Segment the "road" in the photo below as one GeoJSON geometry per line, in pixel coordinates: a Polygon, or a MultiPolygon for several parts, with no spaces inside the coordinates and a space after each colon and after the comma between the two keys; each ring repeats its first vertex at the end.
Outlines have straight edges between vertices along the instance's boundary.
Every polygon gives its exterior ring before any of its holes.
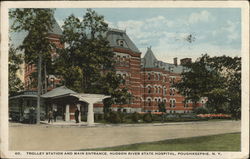
{"type": "Polygon", "coordinates": [[[166,124],[148,124],[136,125],[98,126],[94,127],[78,126],[63,126],[29,125],[25,125],[21,124],[17,125],[10,124],[9,129],[9,149],[16,151],[62,151],[86,149],[92,148],[109,147],[121,145],[126,145],[136,143],[148,142],[179,138],[210,135],[227,133],[240,132],[241,128],[240,121],[219,121],[217,122],[176,123],[166,124]]]}

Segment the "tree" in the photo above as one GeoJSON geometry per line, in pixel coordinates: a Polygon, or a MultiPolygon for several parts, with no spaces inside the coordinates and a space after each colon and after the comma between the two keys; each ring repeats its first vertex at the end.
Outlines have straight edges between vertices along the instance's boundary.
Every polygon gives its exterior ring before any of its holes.
{"type": "Polygon", "coordinates": [[[21,54],[17,54],[17,49],[16,49],[11,45],[9,45],[9,60],[8,65],[9,63],[9,94],[10,96],[14,95],[18,92],[22,90],[23,90],[23,84],[19,77],[17,75],[17,71],[20,70],[20,66],[23,62],[23,58],[21,54]]]}
{"type": "Polygon", "coordinates": [[[163,121],[164,121],[164,117],[165,117],[164,113],[166,113],[166,103],[162,102],[161,102],[158,104],[159,112],[163,113],[161,114],[162,120],[163,121]]]}
{"type": "Polygon", "coordinates": [[[105,99],[104,102],[104,112],[109,112],[110,108],[112,104],[122,104],[129,103],[129,99],[133,96],[128,92],[126,88],[121,89],[119,88],[123,81],[122,77],[117,76],[115,72],[114,65],[114,55],[107,39],[106,34],[108,30],[108,24],[104,22],[104,17],[98,14],[94,11],[90,9],[87,9],[87,13],[84,15],[82,20],[81,20],[73,15],[70,15],[65,21],[63,27],[63,34],[61,40],[67,47],[62,49],[58,49],[59,58],[55,62],[55,74],[62,76],[64,80],[64,84],[69,88],[74,90],[78,92],[91,93],[103,94],[107,95],[111,95],[111,98],[105,99]]]}
{"type": "Polygon", "coordinates": [[[75,89],[75,83],[78,87],[78,91],[92,93],[97,91],[93,89],[101,76],[101,71],[105,69],[112,69],[113,61],[113,53],[106,38],[104,36],[108,29],[108,25],[104,21],[104,17],[99,15],[94,11],[90,9],[87,9],[87,13],[83,17],[82,21],[78,18],[73,15],[69,16],[65,21],[63,27],[63,34],[61,39],[63,43],[67,44],[67,47],[59,50],[59,57],[57,61],[57,69],[56,73],[60,74],[64,77],[66,85],[70,88],[75,89]],[[79,73],[79,77],[75,79],[66,78],[71,71],[79,73]]]}
{"type": "Polygon", "coordinates": [[[186,71],[182,73],[182,80],[175,85],[180,93],[185,96],[186,96],[186,100],[192,100],[195,106],[201,97],[208,97],[207,107],[210,112],[219,113],[230,112],[232,115],[240,117],[234,113],[238,114],[240,110],[240,104],[241,96],[240,98],[241,91],[240,84],[241,66],[241,61],[239,57],[234,57],[234,58],[226,56],[214,57],[210,57],[206,54],[205,54],[193,63],[188,63],[183,67],[186,67],[186,71]],[[229,110],[234,109],[231,111],[229,110]]]}
{"type": "Polygon", "coordinates": [[[25,51],[24,52],[24,57],[25,63],[30,64],[37,64],[38,72],[38,84],[37,88],[38,88],[37,111],[37,123],[40,123],[40,106],[41,84],[42,84],[41,79],[42,59],[44,59],[43,65],[47,62],[47,59],[50,59],[52,51],[54,45],[52,43],[48,38],[48,34],[52,29],[52,28],[54,21],[54,16],[53,18],[54,10],[52,9],[31,9],[26,8],[24,9],[14,9],[9,12],[10,18],[14,18],[14,22],[11,28],[12,30],[17,31],[23,31],[27,32],[27,35],[24,39],[22,44],[20,45],[20,49],[25,51]]]}

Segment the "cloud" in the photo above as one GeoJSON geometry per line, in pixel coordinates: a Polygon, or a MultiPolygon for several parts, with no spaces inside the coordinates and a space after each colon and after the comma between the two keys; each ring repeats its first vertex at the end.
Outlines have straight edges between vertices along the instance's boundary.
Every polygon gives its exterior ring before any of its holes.
{"type": "Polygon", "coordinates": [[[190,24],[194,24],[200,22],[209,22],[214,20],[215,19],[211,14],[211,13],[205,10],[202,11],[197,13],[193,13],[189,16],[188,21],[190,24]]]}

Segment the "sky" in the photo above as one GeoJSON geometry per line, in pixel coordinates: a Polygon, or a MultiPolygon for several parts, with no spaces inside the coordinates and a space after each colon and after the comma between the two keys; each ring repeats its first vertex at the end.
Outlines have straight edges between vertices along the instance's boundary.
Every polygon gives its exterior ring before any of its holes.
{"type": "MultiPolygon", "coordinates": [[[[202,55],[206,53],[212,56],[218,56],[222,55],[233,56],[241,56],[241,8],[93,8],[99,15],[103,15],[105,20],[109,25],[109,27],[124,30],[142,53],[142,57],[143,57],[148,47],[150,47],[158,60],[173,63],[173,58],[176,57],[179,59],[190,57],[194,60],[202,55]],[[187,40],[188,35],[192,35],[192,43],[187,40]]],[[[62,26],[64,21],[69,15],[73,14],[81,19],[86,12],[86,8],[57,8],[55,12],[55,17],[60,26],[62,26]]]]}

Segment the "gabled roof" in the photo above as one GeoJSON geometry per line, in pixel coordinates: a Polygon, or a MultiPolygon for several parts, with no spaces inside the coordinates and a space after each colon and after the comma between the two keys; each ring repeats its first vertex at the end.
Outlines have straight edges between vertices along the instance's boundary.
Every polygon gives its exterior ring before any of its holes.
{"type": "Polygon", "coordinates": [[[107,35],[107,39],[109,42],[111,47],[122,48],[128,49],[134,52],[139,53],[141,52],[139,50],[133,42],[128,36],[125,31],[120,30],[116,29],[109,29],[106,35],[107,35]],[[119,45],[118,40],[122,40],[124,41],[124,45],[122,46],[119,45]]]}
{"type": "Polygon", "coordinates": [[[61,28],[55,19],[54,18],[54,23],[53,24],[51,32],[50,30],[49,33],[58,35],[62,35],[62,29],[61,28]]]}
{"type": "Polygon", "coordinates": [[[62,87],[58,87],[42,95],[41,96],[41,97],[46,98],[50,98],[54,97],[61,96],[73,93],[77,93],[75,92],[72,90],[71,90],[64,86],[60,86],[62,87]]]}
{"type": "Polygon", "coordinates": [[[144,61],[144,67],[147,68],[154,68],[155,67],[155,63],[158,61],[153,53],[151,49],[151,47],[146,49],[148,50],[147,51],[143,59],[144,61]]]}
{"type": "Polygon", "coordinates": [[[161,68],[165,70],[166,71],[172,72],[175,73],[180,73],[178,74],[182,73],[182,72],[184,68],[183,66],[179,65],[176,66],[176,65],[164,62],[157,60],[157,59],[151,49],[151,47],[146,49],[148,50],[147,51],[142,60],[143,67],[146,68],[161,68]]]}

